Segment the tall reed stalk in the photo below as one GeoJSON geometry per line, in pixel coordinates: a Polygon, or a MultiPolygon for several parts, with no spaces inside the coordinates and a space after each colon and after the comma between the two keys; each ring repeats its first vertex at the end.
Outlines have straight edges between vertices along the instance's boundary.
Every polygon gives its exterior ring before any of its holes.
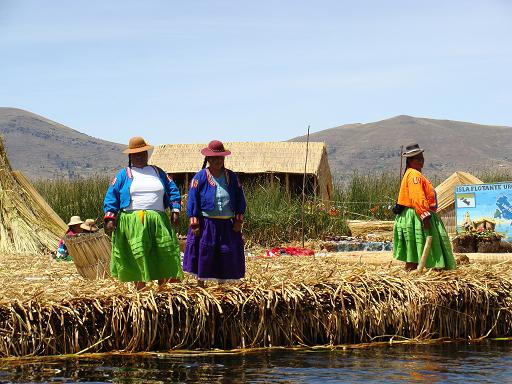
{"type": "Polygon", "coordinates": [[[40,180],[35,182],[34,186],[47,202],[63,220],[67,223],[72,215],[80,215],[83,220],[87,218],[96,219],[98,223],[102,223],[103,219],[103,214],[102,205],[104,196],[111,180],[108,176],[98,176],[93,178],[68,180],[64,179],[56,180],[40,180]]]}

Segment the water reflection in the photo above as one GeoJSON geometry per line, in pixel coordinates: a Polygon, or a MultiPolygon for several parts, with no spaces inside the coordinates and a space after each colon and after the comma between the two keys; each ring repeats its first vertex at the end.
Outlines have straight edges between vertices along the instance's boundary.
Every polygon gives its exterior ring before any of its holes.
{"type": "Polygon", "coordinates": [[[397,382],[433,383],[438,382],[511,382],[512,372],[512,342],[487,342],[475,344],[450,343],[430,345],[406,345],[329,351],[323,350],[303,350],[299,351],[281,350],[251,352],[242,354],[177,355],[167,354],[102,356],[98,358],[25,360],[0,360],[0,382],[32,383],[49,382],[70,383],[74,382],[99,383],[313,383],[362,382],[366,383],[397,382]]]}

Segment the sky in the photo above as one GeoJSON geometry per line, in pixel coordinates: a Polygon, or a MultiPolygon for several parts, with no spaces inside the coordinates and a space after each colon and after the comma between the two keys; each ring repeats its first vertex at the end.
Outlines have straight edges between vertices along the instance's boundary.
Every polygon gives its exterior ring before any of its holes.
{"type": "Polygon", "coordinates": [[[225,141],[266,141],[285,140],[305,134],[310,124],[312,133],[344,124],[373,122],[402,114],[423,117],[512,126],[512,0],[353,1],[333,0],[184,1],[0,0],[0,106],[25,109],[92,136],[125,144],[131,136],[142,135],[152,144],[177,143],[203,143],[215,138],[225,141]]]}

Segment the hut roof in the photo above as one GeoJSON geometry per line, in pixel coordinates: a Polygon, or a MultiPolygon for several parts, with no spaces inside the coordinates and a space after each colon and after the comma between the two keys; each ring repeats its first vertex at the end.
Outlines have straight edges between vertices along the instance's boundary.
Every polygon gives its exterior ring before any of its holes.
{"type": "MultiPolygon", "coordinates": [[[[306,142],[226,142],[224,147],[233,153],[226,158],[226,167],[240,173],[262,173],[267,172],[304,174],[304,167],[306,151],[306,142]]],[[[166,144],[155,147],[149,162],[160,167],[168,173],[196,173],[201,167],[205,157],[199,152],[207,144],[166,144]]],[[[318,175],[322,164],[322,157],[326,151],[324,142],[309,142],[307,167],[306,173],[318,175]]]]}
{"type": "Polygon", "coordinates": [[[469,173],[465,172],[457,171],[452,174],[435,188],[437,194],[438,208],[438,212],[440,212],[447,208],[454,203],[455,197],[454,188],[459,185],[478,184],[484,184],[481,180],[469,173]]]}

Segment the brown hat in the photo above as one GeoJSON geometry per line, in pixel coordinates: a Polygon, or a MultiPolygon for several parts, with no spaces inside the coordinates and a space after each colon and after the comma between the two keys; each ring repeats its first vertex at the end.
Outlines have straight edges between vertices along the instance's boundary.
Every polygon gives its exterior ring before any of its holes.
{"type": "Polygon", "coordinates": [[[99,230],[99,229],[96,225],[95,220],[91,219],[86,219],[85,222],[80,225],[80,228],[91,232],[95,232],[99,230]]]}
{"type": "Polygon", "coordinates": [[[225,149],[223,144],[222,142],[217,140],[212,140],[208,145],[208,146],[202,149],[201,152],[204,156],[227,156],[231,154],[231,152],[230,151],[225,149]]]}
{"type": "Polygon", "coordinates": [[[153,146],[149,145],[142,137],[132,137],[129,141],[128,147],[122,152],[126,154],[130,154],[137,153],[147,151],[153,149],[153,146]]]}
{"type": "Polygon", "coordinates": [[[418,144],[416,143],[410,143],[412,144],[408,144],[405,148],[405,150],[402,154],[402,157],[407,157],[407,158],[416,156],[417,155],[425,151],[423,150],[425,149],[420,148],[418,144]]]}

